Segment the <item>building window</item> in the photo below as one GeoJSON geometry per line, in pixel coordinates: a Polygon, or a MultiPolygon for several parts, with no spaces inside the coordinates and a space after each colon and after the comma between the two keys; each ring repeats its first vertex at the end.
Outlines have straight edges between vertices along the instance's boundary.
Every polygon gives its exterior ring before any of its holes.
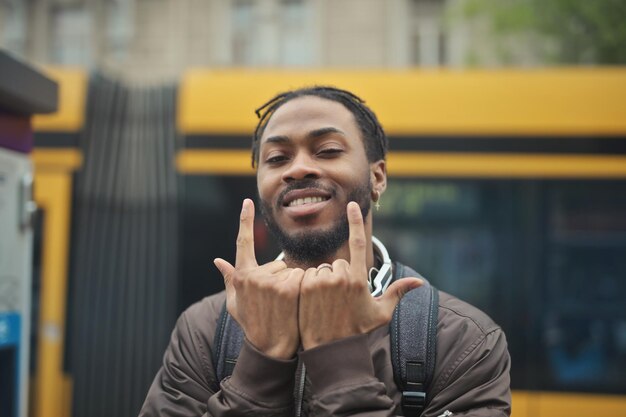
{"type": "Polygon", "coordinates": [[[302,0],[237,0],[233,2],[232,17],[232,38],[233,64],[237,66],[305,66],[314,64],[314,33],[312,21],[312,7],[311,2],[302,0]]]}
{"type": "Polygon", "coordinates": [[[134,26],[134,9],[132,1],[113,1],[106,3],[104,42],[107,56],[117,62],[123,62],[128,58],[129,52],[129,48],[133,39],[135,27],[134,26]]]}
{"type": "Polygon", "coordinates": [[[280,65],[287,66],[308,66],[314,64],[314,34],[312,22],[312,11],[311,3],[301,0],[283,0],[281,7],[281,35],[279,40],[280,44],[280,65]]]}
{"type": "Polygon", "coordinates": [[[447,64],[447,35],[443,23],[443,14],[445,6],[445,0],[413,0],[411,3],[410,23],[409,27],[411,43],[411,60],[413,65],[428,67],[435,67],[442,66],[447,64]]]}
{"type": "Polygon", "coordinates": [[[64,65],[70,65],[91,66],[93,59],[92,49],[93,51],[92,29],[94,26],[92,17],[86,8],[72,7],[70,8],[59,8],[55,10],[52,15],[52,32],[50,54],[52,63],[64,65]]]}
{"type": "Polygon", "coordinates": [[[0,2],[0,45],[7,50],[18,56],[24,56],[25,52],[26,36],[26,24],[27,14],[26,5],[21,0],[14,0],[12,1],[0,2]]]}
{"type": "Polygon", "coordinates": [[[258,44],[259,40],[256,35],[258,31],[256,24],[258,12],[254,0],[236,0],[233,4],[232,23],[233,37],[232,35],[233,60],[233,64],[239,66],[254,65],[257,59],[255,52],[259,50],[260,45],[258,44]]]}

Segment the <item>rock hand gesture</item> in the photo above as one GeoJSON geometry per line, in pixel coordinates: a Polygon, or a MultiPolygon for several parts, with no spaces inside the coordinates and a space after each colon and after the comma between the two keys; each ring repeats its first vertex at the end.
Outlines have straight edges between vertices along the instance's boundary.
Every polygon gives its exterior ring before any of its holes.
{"type": "Polygon", "coordinates": [[[350,262],[342,259],[305,270],[298,268],[289,268],[282,259],[259,266],[255,257],[253,236],[254,206],[251,200],[245,199],[241,213],[235,266],[220,258],[215,259],[215,264],[224,277],[228,311],[241,327],[249,342],[262,352],[272,357],[286,359],[294,357],[300,343],[307,349],[349,336],[365,333],[389,322],[397,304],[406,292],[421,285],[422,281],[416,278],[403,278],[393,283],[382,296],[374,298],[370,295],[367,282],[368,270],[366,263],[367,242],[361,210],[356,202],[350,202],[347,207],[350,234],[349,238],[350,262]]]}

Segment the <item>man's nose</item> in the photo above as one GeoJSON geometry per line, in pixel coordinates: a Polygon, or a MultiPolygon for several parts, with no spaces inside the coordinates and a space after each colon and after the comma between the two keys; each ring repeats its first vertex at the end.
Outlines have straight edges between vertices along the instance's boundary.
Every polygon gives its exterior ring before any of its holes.
{"type": "Polygon", "coordinates": [[[321,174],[320,168],[311,156],[303,152],[301,152],[295,156],[284,172],[282,177],[283,181],[288,182],[295,180],[299,180],[307,178],[319,178],[321,174]]]}

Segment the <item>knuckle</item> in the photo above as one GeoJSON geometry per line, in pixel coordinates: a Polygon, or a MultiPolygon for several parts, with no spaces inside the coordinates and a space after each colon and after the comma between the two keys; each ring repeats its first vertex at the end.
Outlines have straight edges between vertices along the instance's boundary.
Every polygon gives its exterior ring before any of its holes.
{"type": "Polygon", "coordinates": [[[350,239],[351,242],[354,247],[359,249],[367,247],[366,246],[366,241],[364,237],[362,236],[352,236],[350,239]]]}
{"type": "MultiPolygon", "coordinates": [[[[256,280],[256,284],[257,288],[261,291],[275,291],[276,285],[274,281],[272,280],[264,279],[260,279],[262,280],[256,280]]],[[[280,285],[276,288],[280,289],[280,285]]]]}
{"type": "Polygon", "coordinates": [[[301,284],[300,291],[301,295],[306,296],[310,295],[311,294],[314,287],[312,281],[310,280],[304,279],[301,284]]]}
{"type": "Polygon", "coordinates": [[[334,271],[339,271],[343,270],[349,266],[349,263],[344,259],[338,259],[334,261],[332,265],[334,271]]]}
{"type": "Polygon", "coordinates": [[[301,290],[304,291],[309,291],[316,286],[317,282],[314,272],[316,270],[313,268],[309,268],[304,274],[301,284],[301,290]]]}
{"type": "Polygon", "coordinates": [[[327,288],[341,288],[346,286],[347,282],[341,275],[337,274],[331,274],[328,278],[328,279],[321,281],[323,285],[327,288]]]}
{"type": "Polygon", "coordinates": [[[281,285],[276,288],[276,292],[279,297],[285,299],[293,299],[295,294],[296,295],[298,294],[295,292],[293,287],[288,285],[281,285]]]}
{"type": "Polygon", "coordinates": [[[364,282],[353,280],[347,280],[347,279],[343,281],[343,286],[346,292],[350,293],[351,294],[357,294],[364,290],[365,285],[366,286],[364,282]]]}
{"type": "Polygon", "coordinates": [[[361,224],[361,219],[359,217],[355,216],[351,218],[350,217],[349,221],[351,225],[357,226],[361,224]]]}
{"type": "Polygon", "coordinates": [[[239,235],[236,240],[236,245],[239,247],[245,246],[248,244],[249,240],[246,236],[239,235]]]}
{"type": "Polygon", "coordinates": [[[359,279],[357,280],[350,280],[351,286],[351,288],[355,290],[356,291],[361,291],[367,288],[368,288],[367,280],[359,279]]]}

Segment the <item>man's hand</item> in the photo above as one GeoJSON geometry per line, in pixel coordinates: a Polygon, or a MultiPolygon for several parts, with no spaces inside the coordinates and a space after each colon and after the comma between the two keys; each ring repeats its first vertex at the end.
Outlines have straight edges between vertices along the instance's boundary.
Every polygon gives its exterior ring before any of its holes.
{"type": "Polygon", "coordinates": [[[254,203],[249,199],[245,199],[242,207],[237,245],[236,262],[234,267],[228,262],[220,258],[215,259],[214,263],[223,275],[225,281],[227,310],[242,328],[248,341],[260,351],[269,356],[281,359],[288,359],[294,357],[300,342],[298,327],[298,302],[301,282],[305,272],[301,269],[291,269],[282,261],[275,261],[259,266],[255,258],[253,229],[254,219],[254,203]]]}
{"type": "Polygon", "coordinates": [[[392,283],[381,297],[373,298],[368,290],[368,273],[366,261],[367,241],[361,211],[357,203],[351,201],[346,208],[349,224],[349,236],[350,262],[340,259],[333,262],[332,267],[322,265],[317,268],[310,268],[305,272],[301,287],[299,315],[299,323],[300,335],[304,349],[309,349],[336,340],[354,335],[366,333],[390,321],[395,307],[406,292],[423,284],[419,278],[405,278],[392,283]]]}

